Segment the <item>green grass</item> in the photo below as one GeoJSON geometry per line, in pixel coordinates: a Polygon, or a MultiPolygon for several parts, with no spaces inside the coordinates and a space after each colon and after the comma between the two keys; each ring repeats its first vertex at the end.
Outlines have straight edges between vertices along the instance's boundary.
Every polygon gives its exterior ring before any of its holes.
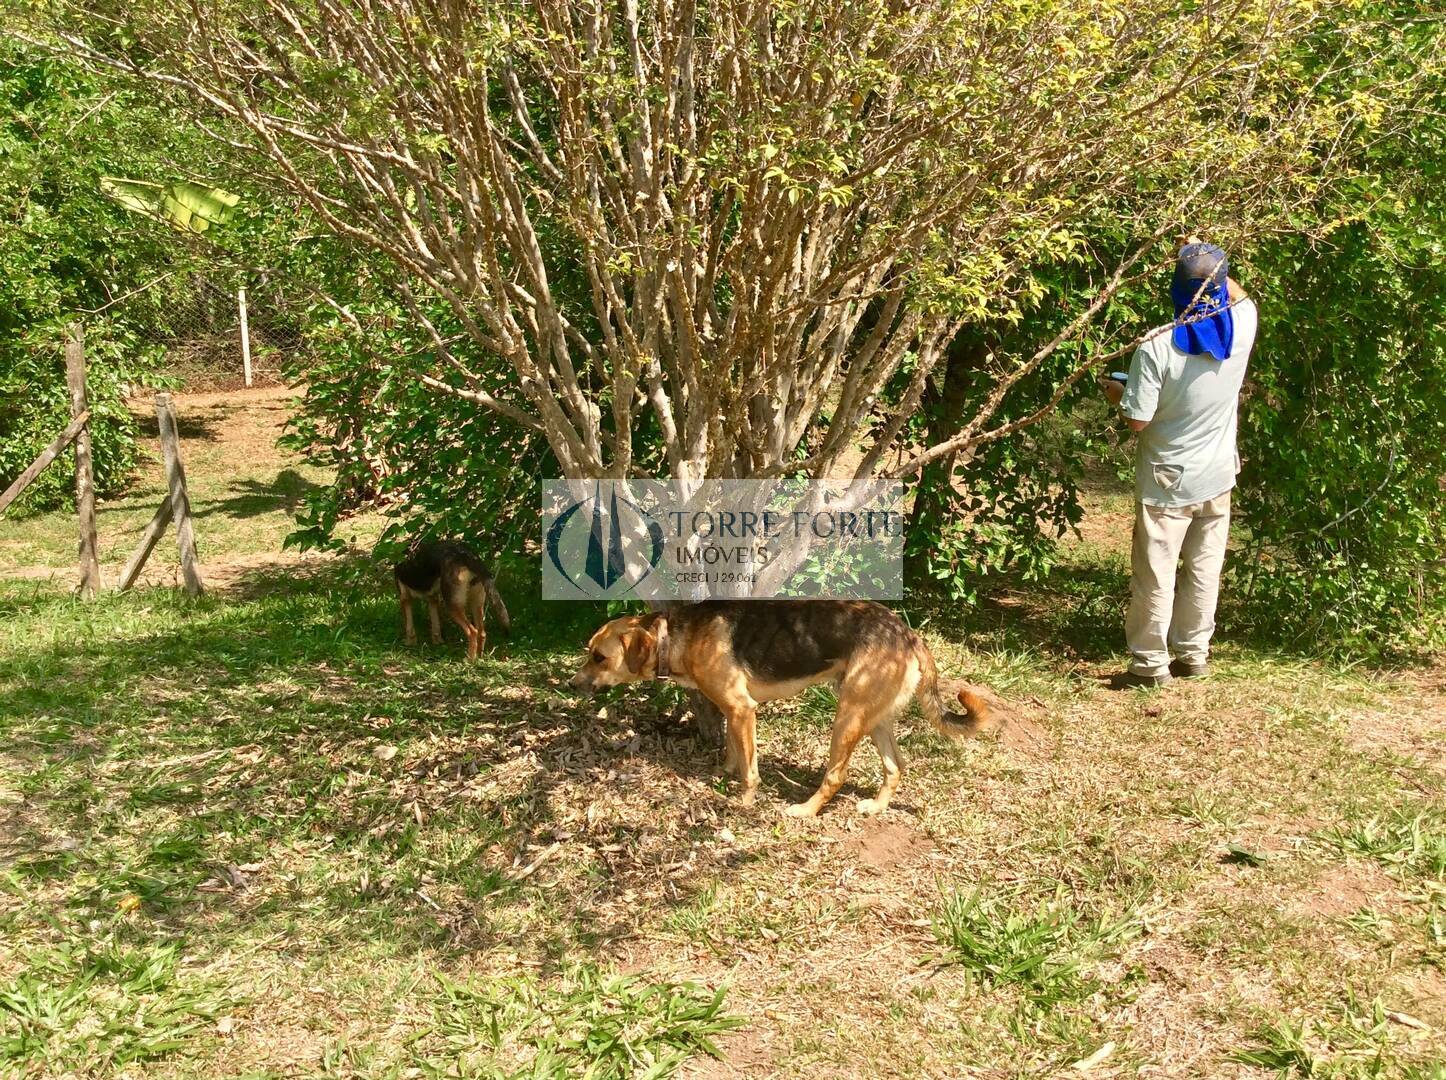
{"type": "Polygon", "coordinates": [[[425,1045],[413,1053],[417,1065],[447,1070],[452,1062],[462,1063],[455,1076],[519,1075],[564,1078],[586,1074],[598,1078],[667,1077],[694,1054],[722,1057],[714,1037],[742,1026],[743,1019],[724,1012],[724,991],[690,983],[656,983],[620,975],[603,976],[591,965],[568,972],[555,987],[541,988],[531,979],[498,979],[482,985],[443,980],[432,1036],[441,1053],[425,1045]]]}
{"type": "Polygon", "coordinates": [[[400,1040],[357,1042],[341,1039],[329,1043],[320,1054],[319,1078],[382,1077],[445,1077],[451,1080],[492,1080],[500,1077],[557,1080],[586,1076],[604,1080],[671,1077],[691,1057],[723,1057],[715,1038],[740,1028],[743,1020],[724,1011],[725,989],[712,989],[691,982],[669,983],[601,973],[593,965],[581,965],[562,973],[545,985],[530,977],[502,977],[481,981],[458,981],[441,974],[429,988],[433,1008],[425,1023],[400,1040]]]}
{"type": "Polygon", "coordinates": [[[1403,874],[1440,880],[1446,875],[1446,809],[1436,806],[1421,810],[1398,808],[1386,815],[1379,815],[1328,831],[1325,838],[1344,852],[1372,858],[1403,874]]]}
{"type": "MultiPolygon", "coordinates": [[[[746,810],[685,717],[676,688],[637,687],[580,700],[565,683],[600,609],[541,603],[530,560],[507,561],[501,581],[517,629],[471,665],[452,629],[443,647],[404,648],[386,572],[361,558],[264,566],[285,531],[290,461],[227,442],[221,408],[210,441],[188,457],[204,556],[237,557],[220,588],[195,602],[158,587],[77,602],[60,581],[0,580],[0,1076],[382,1078],[709,1072],[715,1052],[744,1076],[1063,1075],[1112,1043],[1096,1074],[1423,1076],[1446,1055],[1446,898],[1440,869],[1446,787],[1430,713],[1442,700],[1431,675],[1345,666],[1232,638],[1227,611],[1211,680],[1147,695],[1109,693],[1101,679],[1117,668],[1126,574],[1120,543],[1075,545],[1047,582],[994,581],[973,607],[913,596],[903,608],[948,674],[989,683],[1020,715],[1003,737],[954,747],[913,718],[900,725],[907,769],[892,809],[877,821],[855,813],[880,776],[872,748],[859,750],[849,782],[820,820],[796,823],[780,813],[818,783],[833,698],[821,688],[760,711],[760,801],[746,810]]],[[[72,523],[59,518],[4,524],[0,556],[14,565],[68,565],[72,523]]],[[[133,500],[136,526],[151,509],[144,489],[133,500]]]]}
{"type": "Polygon", "coordinates": [[[1234,1053],[1234,1060],[1285,1076],[1331,1080],[1383,1080],[1388,1077],[1403,1080],[1443,1080],[1446,1076],[1446,1063],[1424,1059],[1414,1052],[1405,1033],[1410,1030],[1392,1021],[1389,1011],[1379,999],[1365,1005],[1349,994],[1343,1005],[1332,1017],[1298,1020],[1279,1018],[1257,1029],[1252,1035],[1251,1045],[1234,1053]]]}
{"type": "MultiPolygon", "coordinates": [[[[538,620],[527,597],[509,597],[520,631],[480,665],[465,662],[459,642],[412,650],[397,645],[394,603],[366,565],[338,563],[321,575],[273,578],[244,599],[150,592],[83,603],[40,583],[0,585],[1,807],[17,807],[19,824],[0,883],[0,936],[20,950],[0,970],[0,1060],[100,1076],[131,1062],[165,1060],[182,1074],[226,1046],[210,1021],[233,1001],[244,1013],[256,996],[252,978],[231,966],[260,949],[274,964],[304,958],[296,978],[312,978],[334,948],[359,965],[340,978],[363,1000],[377,992],[377,979],[420,954],[431,958],[430,1000],[410,999],[413,1057],[344,1023],[316,1049],[313,1064],[372,1075],[477,1057],[453,1046],[467,1025],[464,1003],[483,993],[527,1008],[505,1012],[511,1056],[527,1056],[528,1075],[576,1075],[575,1062],[595,1052],[599,1075],[668,1074],[689,1054],[715,1052],[710,1038],[737,1025],[723,1013],[722,993],[693,983],[621,980],[602,968],[578,968],[561,980],[470,981],[466,962],[479,942],[500,943],[539,961],[578,964],[596,941],[583,895],[557,905],[518,875],[555,823],[546,795],[550,776],[503,777],[508,748],[538,748],[539,715],[562,722],[548,737],[564,736],[585,704],[546,686],[556,682],[558,620],[538,620]],[[19,957],[44,946],[44,959],[10,971],[19,957]],[[191,975],[188,969],[220,965],[228,977],[191,975]],[[92,942],[114,938],[125,949],[91,952],[92,942]]],[[[596,868],[574,863],[580,884],[596,868]]],[[[480,1064],[458,1075],[496,1075],[480,1064]]]]}
{"type": "Polygon", "coordinates": [[[1242,823],[1243,815],[1240,809],[1226,797],[1193,791],[1176,801],[1172,808],[1181,820],[1205,827],[1231,831],[1242,823]]]}
{"type": "Polygon", "coordinates": [[[941,614],[917,608],[946,670],[995,680],[1016,704],[1037,699],[1044,749],[1023,755],[985,742],[960,749],[908,724],[899,810],[867,824],[851,808],[877,781],[877,761],[861,750],[851,785],[817,824],[794,825],[776,812],[816,781],[833,702],[824,690],[770,708],[761,727],[765,797],[741,812],[690,728],[672,719],[677,693],[640,688],[580,701],[563,684],[595,612],[553,610],[533,598],[522,563],[504,571],[518,632],[471,665],[454,636],[441,647],[401,647],[394,604],[377,569],[346,561],[244,577],[232,593],[191,602],[167,589],[81,602],[45,583],[0,583],[0,811],[10,822],[0,887],[1,1042],[14,1065],[100,1077],[132,1064],[152,1077],[256,1076],[575,1075],[587,1061],[615,1076],[730,1051],[734,1016],[770,1033],[768,1058],[783,1073],[873,1074],[887,1060],[941,1070],[983,1060],[1008,1073],[1058,1069],[1114,1040],[1115,1063],[1173,1061],[1169,1029],[1204,1027],[1212,1049],[1186,1069],[1205,1076],[1267,1024],[1256,1003],[1231,1000],[1220,972],[1247,971],[1273,988],[1292,1023],[1327,1023],[1344,984],[1441,1023],[1410,987],[1440,968],[1439,791],[1429,773],[1401,771],[1400,756],[1347,752],[1347,714],[1391,706],[1388,684],[1226,648],[1220,681],[1145,699],[1105,693],[983,610],[964,647],[939,633],[941,614]],[[1313,836],[1332,837],[1325,850],[1380,859],[1403,874],[1388,937],[1365,926],[1279,915],[1312,882],[1313,836]],[[1177,952],[1203,990],[1180,1000],[1150,964],[1156,948],[1177,952]],[[163,976],[146,983],[94,960],[108,948],[165,960],[163,976]],[[907,849],[861,865],[853,847],[881,828],[907,849]],[[1148,991],[1161,1018],[1125,1020],[1148,991]],[[1263,854],[1259,866],[1230,864],[1230,846],[1263,854]],[[926,996],[897,973],[932,971],[926,996]],[[836,1005],[869,985],[857,1016],[836,1005]]]}
{"type": "Polygon", "coordinates": [[[1110,917],[1090,916],[1080,911],[1063,892],[1025,904],[1018,895],[1003,894],[987,895],[977,890],[969,894],[956,893],[946,900],[934,921],[935,936],[946,951],[946,959],[978,977],[987,987],[1018,986],[1031,1006],[1048,1010],[1094,993],[1101,985],[1088,969],[1102,959],[1117,954],[1119,947],[1142,933],[1142,923],[1133,911],[1110,917]]]}
{"type": "Polygon", "coordinates": [[[116,928],[82,952],[77,942],[33,959],[27,968],[0,985],[0,1063],[56,1074],[107,1075],[112,1071],[164,1057],[188,1046],[231,1002],[213,980],[178,971],[177,945],[150,943],[135,947],[115,943],[116,928]]]}

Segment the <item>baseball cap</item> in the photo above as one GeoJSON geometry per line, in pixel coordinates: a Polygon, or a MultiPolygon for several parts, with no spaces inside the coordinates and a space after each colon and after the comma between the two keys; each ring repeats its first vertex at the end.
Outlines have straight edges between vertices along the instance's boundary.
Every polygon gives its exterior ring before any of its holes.
{"type": "Polygon", "coordinates": [[[1174,273],[1174,281],[1178,283],[1210,281],[1216,285],[1224,284],[1229,270],[1228,258],[1224,250],[1215,245],[1206,243],[1192,243],[1185,246],[1179,252],[1174,273]]]}

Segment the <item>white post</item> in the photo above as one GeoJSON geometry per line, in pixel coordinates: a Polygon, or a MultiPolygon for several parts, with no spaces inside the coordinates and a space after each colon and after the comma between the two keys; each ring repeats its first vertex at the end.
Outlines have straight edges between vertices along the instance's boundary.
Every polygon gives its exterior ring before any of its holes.
{"type": "Polygon", "coordinates": [[[249,389],[252,385],[252,373],[248,321],[248,314],[245,288],[241,286],[238,290],[237,296],[240,325],[240,339],[242,354],[244,374],[244,385],[249,389]]]}

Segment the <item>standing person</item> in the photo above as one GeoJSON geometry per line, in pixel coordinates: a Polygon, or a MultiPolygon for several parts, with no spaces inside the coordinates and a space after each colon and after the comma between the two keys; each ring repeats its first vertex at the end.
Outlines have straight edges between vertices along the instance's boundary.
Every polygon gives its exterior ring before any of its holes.
{"type": "Polygon", "coordinates": [[[1125,625],[1130,667],[1116,682],[1121,687],[1161,686],[1173,677],[1205,677],[1228,533],[1231,495],[1239,465],[1236,444],[1238,398],[1259,322],[1256,305],[1229,275],[1225,251],[1193,239],[1180,249],[1170,289],[1177,321],[1152,332],[1134,353],[1126,381],[1101,380],[1105,395],[1121,409],[1137,439],[1131,600],[1125,625]]]}

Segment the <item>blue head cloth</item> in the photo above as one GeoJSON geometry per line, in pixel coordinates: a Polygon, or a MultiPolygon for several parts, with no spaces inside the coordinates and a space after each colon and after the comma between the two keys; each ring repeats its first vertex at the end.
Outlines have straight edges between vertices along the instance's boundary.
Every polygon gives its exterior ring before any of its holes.
{"type": "Polygon", "coordinates": [[[1171,285],[1171,294],[1178,325],[1173,328],[1173,341],[1178,348],[1189,354],[1208,354],[1221,361],[1229,357],[1233,340],[1233,317],[1229,305],[1227,284],[1228,262],[1225,252],[1217,246],[1201,243],[1187,245],[1180,251],[1171,285]]]}

